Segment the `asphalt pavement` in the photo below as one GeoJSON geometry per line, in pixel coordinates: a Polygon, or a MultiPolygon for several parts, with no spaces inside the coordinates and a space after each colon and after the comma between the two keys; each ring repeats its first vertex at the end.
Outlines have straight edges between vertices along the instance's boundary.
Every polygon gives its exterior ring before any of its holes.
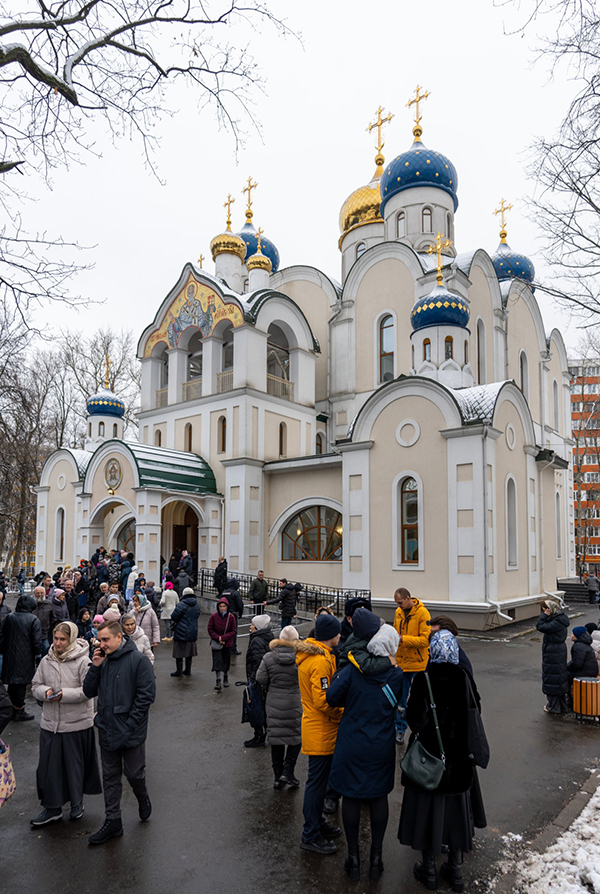
{"type": "MultiPolygon", "coordinates": [[[[8,725],[3,737],[11,746],[18,787],[15,797],[0,811],[0,892],[75,894],[141,891],[147,894],[169,891],[177,894],[324,891],[333,894],[350,891],[412,894],[424,890],[412,877],[411,867],[418,854],[400,845],[396,837],[402,796],[398,771],[396,787],[390,797],[390,820],[384,847],[385,872],[380,882],[349,882],[343,870],[344,838],[338,839],[338,853],[324,857],[301,851],[302,795],[308,760],[301,756],[296,769],[302,784],[300,790],[273,790],[269,748],[243,749],[243,740],[252,736],[248,725],[240,724],[242,689],[234,686],[215,694],[208,638],[203,633],[191,678],[172,678],[171,644],[161,643],[156,656],[157,700],[151,711],[147,747],[148,786],[153,804],[152,820],[142,825],[137,816],[137,802],[124,782],[123,814],[124,836],[101,847],[88,847],[87,838],[103,821],[103,796],[87,797],[84,817],[75,823],[66,819],[34,831],[28,821],[40,811],[35,791],[40,708],[27,699],[36,721],[8,725]]],[[[506,850],[508,833],[531,840],[558,815],[597,765],[600,748],[600,726],[545,715],[540,682],[540,635],[521,626],[521,636],[510,638],[507,628],[495,638],[461,638],[461,644],[471,659],[482,698],[484,720],[492,752],[490,766],[480,773],[489,826],[477,833],[475,849],[465,862],[465,891],[484,891],[506,850]]],[[[245,660],[240,655],[232,666],[231,681],[244,681],[245,660]]],[[[364,815],[361,850],[364,864],[368,861],[368,820],[364,815]]],[[[584,607],[575,624],[597,619],[595,609],[584,607]]]]}

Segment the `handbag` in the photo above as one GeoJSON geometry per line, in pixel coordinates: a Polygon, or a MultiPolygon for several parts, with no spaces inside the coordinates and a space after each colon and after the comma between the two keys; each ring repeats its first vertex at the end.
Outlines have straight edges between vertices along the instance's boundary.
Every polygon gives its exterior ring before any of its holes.
{"type": "Polygon", "coordinates": [[[243,694],[242,716],[241,723],[249,722],[253,727],[261,727],[265,725],[265,709],[263,696],[261,687],[255,680],[246,684],[243,694]]]}
{"type": "Polygon", "coordinates": [[[445,755],[431,686],[428,674],[426,671],[425,676],[429,693],[430,705],[432,711],[441,757],[437,758],[429,752],[420,742],[417,733],[401,762],[401,768],[405,775],[420,787],[428,791],[435,790],[439,785],[445,770],[445,755]]]}
{"type": "MultiPolygon", "coordinates": [[[[223,650],[224,644],[215,640],[211,638],[210,645],[211,649],[216,650],[223,650]]],[[[226,635],[229,621],[229,613],[227,617],[226,625],[223,636],[226,635]]]]}
{"type": "Polygon", "coordinates": [[[10,746],[6,745],[0,738],[0,809],[12,796],[16,790],[16,783],[14,771],[10,756],[10,746]]]}
{"type": "Polygon", "coordinates": [[[467,745],[469,754],[476,765],[484,769],[488,766],[490,755],[490,750],[479,708],[477,704],[468,674],[465,673],[467,696],[467,745]]]}

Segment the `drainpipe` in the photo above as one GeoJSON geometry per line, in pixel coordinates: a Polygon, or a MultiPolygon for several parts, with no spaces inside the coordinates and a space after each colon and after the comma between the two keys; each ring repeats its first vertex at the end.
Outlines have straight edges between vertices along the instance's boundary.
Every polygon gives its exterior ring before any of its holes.
{"type": "Polygon", "coordinates": [[[326,386],[326,396],[329,420],[328,423],[328,434],[329,448],[331,448],[332,436],[332,414],[330,398],[331,370],[332,359],[331,358],[331,328],[333,323],[342,310],[341,302],[328,322],[327,329],[327,363],[326,386]]]}
{"type": "MultiPolygon", "coordinates": [[[[484,424],[483,429],[482,449],[483,457],[483,506],[484,522],[483,526],[484,536],[484,589],[485,601],[494,607],[498,616],[504,620],[510,622],[514,620],[511,616],[503,612],[498,601],[493,599],[490,594],[489,565],[489,526],[488,522],[489,508],[487,481],[487,470],[488,464],[487,441],[489,428],[488,424],[484,424]]],[[[497,565],[497,555],[495,561],[497,565]]]]}
{"type": "Polygon", "coordinates": [[[546,469],[553,464],[553,460],[550,460],[541,468],[539,476],[540,482],[539,492],[540,506],[540,567],[542,587],[542,591],[545,595],[554,596],[554,595],[547,592],[545,588],[545,573],[544,550],[544,501],[543,497],[544,493],[543,482],[543,474],[546,469]]]}

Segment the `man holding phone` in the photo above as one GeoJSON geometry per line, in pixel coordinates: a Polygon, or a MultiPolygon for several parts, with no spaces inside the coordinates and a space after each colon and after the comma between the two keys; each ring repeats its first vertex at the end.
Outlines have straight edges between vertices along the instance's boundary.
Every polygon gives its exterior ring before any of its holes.
{"type": "Polygon", "coordinates": [[[124,635],[118,622],[108,621],[98,627],[99,646],[93,651],[92,664],[83,683],[83,691],[88,698],[98,697],[97,712],[94,722],[99,732],[105,805],[105,821],[101,828],[89,838],[90,845],[101,844],[112,838],[123,835],[121,816],[122,774],[126,776],[138,801],[140,819],[144,822],[149,819],[152,809],[146,786],[145,771],[145,742],[147,735],[149,708],[154,701],[156,691],[154,673],[149,659],[138,650],[134,642],[124,635]]]}

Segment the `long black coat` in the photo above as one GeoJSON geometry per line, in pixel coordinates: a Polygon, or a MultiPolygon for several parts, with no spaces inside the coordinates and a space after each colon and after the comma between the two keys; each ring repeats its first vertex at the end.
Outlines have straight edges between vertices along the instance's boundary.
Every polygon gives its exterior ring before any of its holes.
{"type": "Polygon", "coordinates": [[[569,681],[570,684],[575,677],[589,677],[594,678],[598,676],[598,661],[593,650],[591,645],[592,641],[591,635],[585,632],[573,643],[571,651],[571,659],[567,666],[569,681]]]}
{"type": "Polygon", "coordinates": [[[13,714],[13,708],[10,697],[8,696],[6,688],[0,683],[0,737],[5,728],[12,718],[13,714]]]}
{"type": "Polygon", "coordinates": [[[248,681],[254,681],[256,677],[256,673],[262,661],[263,657],[269,650],[270,644],[274,637],[272,630],[268,628],[261,630],[256,630],[250,634],[246,658],[246,673],[248,681]]]}
{"type": "Polygon", "coordinates": [[[536,623],[536,629],[544,634],[542,646],[542,690],[545,695],[558,697],[566,695],[569,689],[569,679],[567,671],[567,651],[566,640],[570,623],[568,616],[563,612],[549,616],[542,612],[536,623]]]}
{"type": "Polygon", "coordinates": [[[279,599],[280,597],[279,607],[283,617],[293,617],[296,613],[297,592],[293,584],[289,582],[280,590],[279,599]]]}
{"type": "Polygon", "coordinates": [[[20,685],[30,683],[35,673],[35,657],[41,655],[42,633],[40,621],[34,613],[36,606],[36,599],[27,595],[19,598],[15,611],[6,617],[0,629],[0,652],[3,656],[2,675],[2,681],[7,684],[20,685]]]}
{"type": "Polygon", "coordinates": [[[177,605],[173,610],[171,616],[171,623],[173,631],[173,637],[175,641],[184,642],[195,642],[198,638],[198,619],[200,615],[200,609],[196,596],[185,596],[177,605]]]}
{"type": "Polygon", "coordinates": [[[214,571],[213,578],[213,585],[220,596],[227,585],[227,576],[228,565],[226,560],[225,560],[217,565],[214,571]]]}

